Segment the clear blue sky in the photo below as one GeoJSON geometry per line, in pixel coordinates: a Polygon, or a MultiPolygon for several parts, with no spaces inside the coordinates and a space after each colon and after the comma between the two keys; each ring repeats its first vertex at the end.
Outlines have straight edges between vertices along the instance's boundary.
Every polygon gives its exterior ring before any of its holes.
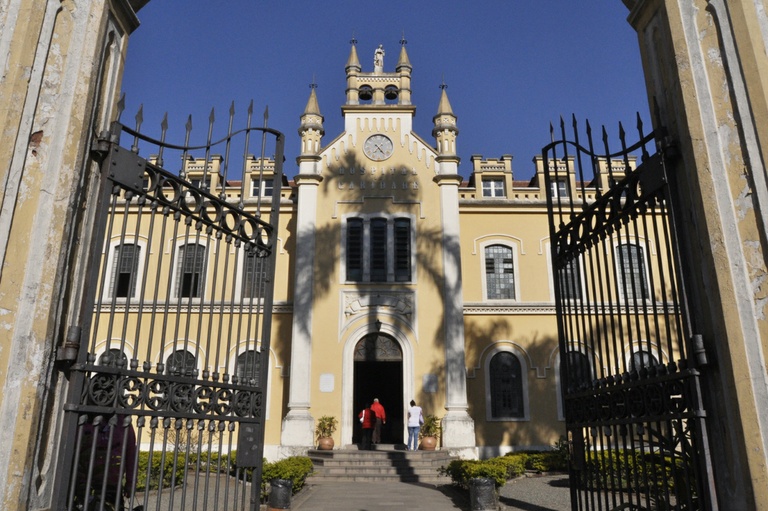
{"type": "Polygon", "coordinates": [[[459,125],[460,173],[469,175],[471,154],[492,158],[512,153],[515,179],[526,179],[532,175],[532,159],[549,140],[549,123],[575,114],[579,120],[589,119],[595,129],[604,124],[615,135],[619,121],[633,131],[637,111],[651,129],[636,34],[626,20],[628,12],[621,0],[403,0],[373,1],[153,0],[138,13],[142,25],[131,35],[123,84],[127,105],[123,120],[132,119],[140,103],[144,105],[144,131],[157,136],[163,113],[168,112],[170,128],[168,141],[182,143],[188,113],[194,118],[193,144],[204,142],[207,120],[211,107],[216,111],[215,135],[225,133],[230,102],[236,102],[235,128],[245,126],[245,111],[251,98],[259,115],[269,105],[270,126],[286,134],[286,175],[296,175],[295,159],[300,148],[297,128],[310,91],[309,84],[315,80],[328,143],[344,128],[339,108],[345,100],[345,66],[353,35],[364,72],[373,70],[373,50],[382,43],[386,51],[385,71],[394,71],[403,33],[413,69],[412,90],[416,110],[415,131],[432,143],[431,130],[443,79],[459,125]]]}

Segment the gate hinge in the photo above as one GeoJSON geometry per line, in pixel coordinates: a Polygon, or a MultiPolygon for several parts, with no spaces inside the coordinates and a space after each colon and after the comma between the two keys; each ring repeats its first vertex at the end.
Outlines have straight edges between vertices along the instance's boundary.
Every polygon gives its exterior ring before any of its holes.
{"type": "Polygon", "coordinates": [[[91,154],[92,158],[100,163],[102,162],[109,152],[110,138],[110,131],[103,131],[92,141],[91,150],[91,154]]]}
{"type": "Polygon", "coordinates": [[[700,334],[693,334],[691,337],[691,344],[693,352],[694,359],[696,363],[697,367],[703,367],[708,365],[708,361],[706,351],[704,345],[703,336],[700,334]]]}
{"type": "Polygon", "coordinates": [[[70,363],[74,362],[77,358],[81,341],[81,336],[82,330],[80,326],[73,325],[68,328],[66,337],[63,343],[59,347],[56,356],[57,361],[70,363]]]}

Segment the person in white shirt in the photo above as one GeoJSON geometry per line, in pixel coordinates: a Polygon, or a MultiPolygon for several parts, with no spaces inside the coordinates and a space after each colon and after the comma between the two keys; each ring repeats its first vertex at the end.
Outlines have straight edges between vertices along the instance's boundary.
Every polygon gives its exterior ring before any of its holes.
{"type": "Polygon", "coordinates": [[[419,431],[421,426],[424,422],[423,415],[421,407],[417,406],[414,400],[411,400],[408,410],[408,442],[406,448],[408,450],[417,450],[418,444],[419,431]]]}

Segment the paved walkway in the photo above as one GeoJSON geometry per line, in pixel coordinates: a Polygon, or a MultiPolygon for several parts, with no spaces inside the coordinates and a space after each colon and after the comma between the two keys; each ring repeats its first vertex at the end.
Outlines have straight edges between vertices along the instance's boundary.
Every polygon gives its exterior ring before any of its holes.
{"type": "MultiPolygon", "coordinates": [[[[294,497],[291,504],[291,511],[389,511],[406,509],[410,511],[419,511],[423,510],[436,511],[455,509],[470,511],[469,493],[452,486],[435,486],[416,483],[386,482],[376,483],[351,483],[330,483],[310,484],[294,497]]],[[[520,478],[510,481],[501,489],[499,499],[500,509],[504,511],[570,511],[570,501],[567,475],[547,475],[520,478]]]]}

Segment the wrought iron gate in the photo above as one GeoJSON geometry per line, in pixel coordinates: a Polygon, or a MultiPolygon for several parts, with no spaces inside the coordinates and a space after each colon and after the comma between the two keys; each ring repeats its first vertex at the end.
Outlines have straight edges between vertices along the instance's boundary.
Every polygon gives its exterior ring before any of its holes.
{"type": "Polygon", "coordinates": [[[707,363],[700,339],[690,325],[676,239],[678,231],[670,201],[663,151],[651,155],[646,148],[656,140],[655,133],[645,135],[638,115],[639,142],[628,148],[624,129],[620,126],[621,149],[612,153],[604,127],[597,152],[588,122],[585,142],[580,142],[577,121],[573,119],[572,140],[568,140],[565,123],[561,120],[559,141],[551,128],[553,141],[542,150],[549,216],[561,362],[561,388],[571,452],[571,494],[573,510],[716,510],[700,381],[702,369],[707,363]],[[639,163],[632,154],[640,154],[639,163]]]}
{"type": "Polygon", "coordinates": [[[265,126],[252,127],[253,108],[250,104],[246,128],[233,132],[234,104],[230,110],[227,136],[213,143],[214,111],[209,117],[207,143],[196,148],[189,145],[192,122],[188,120],[184,145],[166,144],[167,122],[163,119],[160,141],[141,135],[142,114],[139,110],[134,130],[116,121],[93,149],[95,159],[101,160],[101,184],[91,261],[92,275],[83,294],[84,304],[80,327],[71,329],[62,358],[71,363],[66,373],[70,380],[57,475],[55,509],[64,510],[134,509],[258,509],[263,448],[265,389],[269,355],[276,236],[281,190],[284,135],[265,126]],[[243,177],[237,182],[228,177],[229,166],[241,168],[243,177]],[[229,157],[235,140],[242,151],[242,161],[229,157]],[[131,149],[120,146],[120,137],[132,137],[131,149]],[[179,168],[178,175],[164,169],[164,160],[179,168]],[[259,157],[251,155],[251,144],[261,151],[259,157]],[[145,145],[153,155],[140,157],[145,145]]]}

